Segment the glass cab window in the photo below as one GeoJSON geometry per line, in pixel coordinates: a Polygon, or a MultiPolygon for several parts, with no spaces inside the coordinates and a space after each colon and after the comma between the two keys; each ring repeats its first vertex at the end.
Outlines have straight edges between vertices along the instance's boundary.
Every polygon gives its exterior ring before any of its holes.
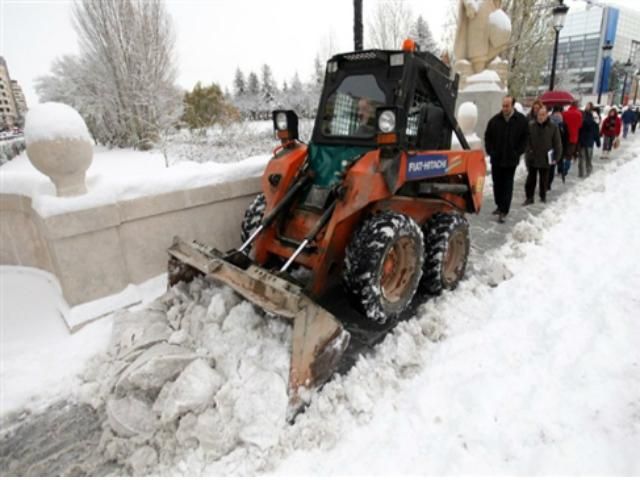
{"type": "Polygon", "coordinates": [[[361,138],[371,138],[376,134],[375,116],[376,108],[385,104],[385,93],[378,85],[374,75],[370,74],[352,75],[345,78],[338,87],[327,99],[322,119],[322,135],[331,136],[361,138]]]}

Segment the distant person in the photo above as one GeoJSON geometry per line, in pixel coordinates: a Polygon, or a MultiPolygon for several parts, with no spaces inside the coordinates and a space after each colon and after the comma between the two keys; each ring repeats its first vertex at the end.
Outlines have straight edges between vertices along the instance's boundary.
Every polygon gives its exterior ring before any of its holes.
{"type": "Polygon", "coordinates": [[[515,172],[521,156],[525,152],[528,128],[528,123],[524,115],[515,110],[515,99],[511,96],[505,96],[502,101],[501,111],[489,120],[485,134],[485,149],[490,157],[494,199],[496,208],[493,214],[498,216],[498,222],[503,223],[510,210],[512,199],[515,172]]]}
{"type": "Polygon", "coordinates": [[[633,123],[636,118],[636,113],[629,107],[625,107],[621,116],[621,118],[623,125],[623,138],[626,139],[629,131],[633,123]]]}
{"type": "Polygon", "coordinates": [[[632,133],[635,134],[637,125],[640,121],[640,107],[636,107],[634,113],[635,114],[634,119],[632,123],[632,133]]]}
{"type": "Polygon", "coordinates": [[[530,121],[536,121],[537,115],[537,113],[539,109],[544,104],[538,99],[536,99],[532,104],[531,108],[527,116],[527,120],[530,121]]]}
{"type": "Polygon", "coordinates": [[[539,109],[536,121],[529,123],[529,132],[525,159],[528,171],[525,187],[526,201],[522,204],[525,206],[533,204],[537,179],[539,180],[539,192],[540,200],[544,203],[546,202],[547,184],[549,172],[550,168],[562,158],[562,147],[559,129],[554,123],[550,121],[547,108],[543,106],[539,109]]]}
{"type": "MultiPolygon", "coordinates": [[[[555,175],[555,171],[563,177],[563,184],[564,182],[564,177],[568,172],[568,168],[563,160],[564,154],[568,147],[568,132],[563,117],[562,107],[558,106],[555,106],[551,115],[550,116],[550,121],[558,127],[561,139],[562,147],[562,152],[560,155],[561,160],[555,164],[550,166],[547,189],[551,190],[552,185],[555,175]]],[[[567,165],[570,166],[570,161],[567,165]]]]}
{"type": "Polygon", "coordinates": [[[618,139],[621,132],[621,120],[615,107],[612,107],[603,121],[601,126],[600,133],[603,138],[602,153],[602,158],[609,158],[611,150],[618,139]]]}
{"type": "Polygon", "coordinates": [[[579,177],[585,177],[585,166],[587,178],[592,172],[592,162],[594,143],[600,148],[600,140],[599,125],[596,121],[593,112],[593,103],[588,102],[583,113],[583,121],[579,136],[579,177]]]}

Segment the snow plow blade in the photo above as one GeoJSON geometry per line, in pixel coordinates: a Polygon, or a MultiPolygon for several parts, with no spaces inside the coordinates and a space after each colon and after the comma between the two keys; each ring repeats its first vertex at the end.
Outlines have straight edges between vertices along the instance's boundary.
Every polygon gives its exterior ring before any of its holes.
{"type": "Polygon", "coordinates": [[[303,291],[301,287],[257,266],[244,253],[234,250],[224,253],[212,248],[195,243],[187,243],[176,237],[169,251],[169,286],[173,285],[181,281],[189,282],[196,276],[201,274],[226,284],[243,297],[266,311],[293,321],[292,347],[289,380],[289,420],[293,418],[305,404],[304,391],[318,388],[329,379],[336,369],[341,358],[349,343],[350,335],[333,315],[313,302],[303,291]]]}

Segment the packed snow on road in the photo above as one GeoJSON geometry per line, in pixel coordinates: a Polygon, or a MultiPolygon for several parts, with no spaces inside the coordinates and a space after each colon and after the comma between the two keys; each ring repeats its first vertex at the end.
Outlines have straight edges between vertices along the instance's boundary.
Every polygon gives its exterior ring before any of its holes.
{"type": "MultiPolygon", "coordinates": [[[[14,393],[22,369],[35,375],[22,392],[8,394],[13,410],[33,394],[48,395],[38,384],[50,362],[57,386],[73,390],[76,400],[90,404],[105,417],[99,455],[126,466],[133,475],[173,475],[494,474],[586,474],[627,475],[640,473],[637,447],[640,443],[640,273],[634,255],[640,248],[640,232],[634,219],[640,218],[640,160],[635,139],[619,149],[618,157],[546,208],[545,212],[514,225],[506,243],[477,261],[457,290],[427,301],[415,317],[398,325],[372,353],[361,358],[348,374],[333,379],[320,392],[312,393],[310,407],[291,425],[286,420],[290,325],[279,319],[268,317],[227,289],[202,279],[176,286],[141,309],[125,310],[81,330],[82,341],[69,342],[58,332],[47,333],[66,354],[55,353],[55,343],[48,358],[19,346],[19,328],[2,326],[17,333],[3,344],[2,389],[14,393]],[[73,363],[74,377],[64,376],[64,363],[73,363]]],[[[29,299],[3,302],[2,319],[13,318],[29,299]]],[[[4,270],[3,295],[17,274],[4,270]]]]}

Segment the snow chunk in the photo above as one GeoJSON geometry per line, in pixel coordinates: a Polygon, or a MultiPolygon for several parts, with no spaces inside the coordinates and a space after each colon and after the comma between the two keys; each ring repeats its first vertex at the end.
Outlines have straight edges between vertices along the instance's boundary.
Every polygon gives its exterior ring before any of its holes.
{"type": "Polygon", "coordinates": [[[176,377],[183,369],[188,364],[198,356],[190,350],[179,346],[162,343],[155,345],[138,357],[123,373],[116,387],[117,391],[134,388],[136,387],[145,390],[161,387],[168,381],[176,377]]]}
{"type": "Polygon", "coordinates": [[[264,449],[274,445],[278,442],[280,432],[285,424],[288,401],[287,386],[282,378],[274,372],[257,371],[248,378],[242,388],[241,393],[234,407],[234,415],[242,426],[239,432],[240,439],[247,443],[255,445],[264,449]],[[255,402],[255,398],[260,398],[261,402],[255,402]]]}
{"type": "Polygon", "coordinates": [[[107,403],[106,411],[109,424],[114,431],[120,436],[125,437],[132,437],[137,435],[153,433],[159,425],[157,417],[152,411],[149,405],[139,399],[128,396],[120,399],[110,399],[107,403]]]}
{"type": "Polygon", "coordinates": [[[173,420],[181,414],[189,411],[198,412],[203,411],[213,399],[215,395],[225,380],[202,359],[198,359],[191,362],[178,377],[175,382],[166,384],[153,407],[154,411],[161,412],[161,421],[165,423],[173,420]]]}
{"type": "Polygon", "coordinates": [[[26,115],[25,128],[24,133],[27,144],[42,141],[58,139],[84,140],[94,143],[91,137],[84,121],[78,112],[70,106],[61,103],[53,102],[38,104],[30,108],[26,115]]]}

